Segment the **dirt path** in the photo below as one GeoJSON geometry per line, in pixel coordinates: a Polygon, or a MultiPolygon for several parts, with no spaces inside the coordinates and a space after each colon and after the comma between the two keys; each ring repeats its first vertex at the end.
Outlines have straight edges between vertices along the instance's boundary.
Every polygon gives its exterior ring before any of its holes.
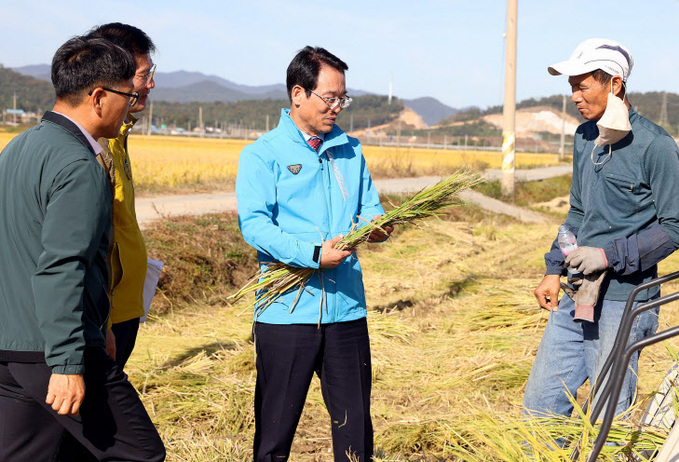
{"type": "MultiPolygon", "coordinates": [[[[222,192],[210,194],[198,194],[166,195],[138,198],[136,202],[136,212],[139,223],[143,226],[157,219],[174,215],[197,215],[209,213],[216,213],[236,210],[237,205],[235,192],[222,192]]],[[[461,197],[470,202],[489,211],[509,215],[526,222],[535,223],[545,222],[545,216],[524,208],[501,202],[474,191],[464,191],[461,197]]],[[[411,178],[376,180],[375,185],[380,193],[401,193],[416,192],[439,181],[441,177],[419,177],[411,178]]],[[[569,165],[526,170],[517,170],[515,174],[516,181],[534,181],[567,174],[573,170],[569,165]]],[[[489,180],[495,180],[501,178],[501,171],[496,169],[489,169],[484,173],[484,177],[489,180]]]]}

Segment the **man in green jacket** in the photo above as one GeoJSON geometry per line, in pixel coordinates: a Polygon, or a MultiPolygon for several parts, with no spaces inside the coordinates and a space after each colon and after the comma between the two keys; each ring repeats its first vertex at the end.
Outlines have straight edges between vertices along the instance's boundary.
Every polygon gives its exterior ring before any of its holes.
{"type": "Polygon", "coordinates": [[[94,157],[99,149],[96,138],[117,136],[126,113],[140,96],[133,91],[134,59],[128,52],[106,40],[77,37],[68,41],[56,52],[52,64],[52,75],[57,101],[53,111],[46,112],[41,124],[16,137],[0,154],[0,326],[0,460],[11,462],[53,460],[65,433],[70,433],[99,460],[162,461],[165,457],[164,447],[135,390],[105,351],[105,332],[109,314],[107,256],[109,245],[111,197],[105,173],[94,157]]]}
{"type": "MultiPolygon", "coordinates": [[[[106,171],[112,195],[112,215],[111,244],[108,258],[111,274],[109,296],[111,306],[107,334],[106,350],[120,368],[124,368],[135,346],[141,318],[144,314],[143,292],[147,268],[147,254],[144,240],[136,218],[135,197],[132,168],[127,146],[129,132],[138,120],[132,114],[145,110],[150,90],[155,86],[154,77],[156,68],[150,54],[155,51],[155,46],[150,38],[141,30],[133,26],[117,22],[94,27],[86,36],[92,38],[104,38],[130,52],[135,60],[136,72],[133,78],[134,90],[140,93],[139,99],[130,108],[117,136],[110,139],[102,137],[98,141],[102,148],[96,158],[106,171]]],[[[63,461],[75,460],[82,462],[92,460],[90,453],[70,435],[66,435],[62,444],[58,460],[63,461]]]]}

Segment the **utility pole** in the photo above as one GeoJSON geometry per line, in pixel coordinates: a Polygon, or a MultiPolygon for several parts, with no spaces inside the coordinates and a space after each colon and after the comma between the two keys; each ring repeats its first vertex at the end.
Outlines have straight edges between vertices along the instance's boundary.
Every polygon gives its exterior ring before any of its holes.
{"type": "Polygon", "coordinates": [[[391,105],[393,92],[393,75],[390,74],[388,92],[388,105],[391,105]]]}
{"type": "Polygon", "coordinates": [[[661,113],[660,111],[659,121],[659,125],[665,128],[666,127],[668,126],[667,100],[667,92],[663,92],[662,96],[661,113]]]}
{"type": "Polygon", "coordinates": [[[502,177],[502,197],[513,199],[515,183],[514,175],[515,169],[515,111],[516,87],[517,21],[518,0],[507,0],[507,21],[505,39],[505,82],[504,95],[503,116],[502,177]]]}
{"type": "Polygon", "coordinates": [[[153,109],[153,101],[151,101],[149,111],[148,125],[147,136],[150,136],[152,132],[153,109]]]}
{"type": "Polygon", "coordinates": [[[16,117],[17,113],[16,102],[16,92],[14,92],[13,95],[13,124],[16,125],[16,117]]]}
{"type": "Polygon", "coordinates": [[[565,127],[566,117],[567,99],[566,95],[562,95],[562,123],[560,141],[559,159],[562,161],[565,159],[565,127]]]}
{"type": "Polygon", "coordinates": [[[398,122],[397,135],[397,147],[400,147],[401,128],[401,121],[400,118],[398,122]]]}

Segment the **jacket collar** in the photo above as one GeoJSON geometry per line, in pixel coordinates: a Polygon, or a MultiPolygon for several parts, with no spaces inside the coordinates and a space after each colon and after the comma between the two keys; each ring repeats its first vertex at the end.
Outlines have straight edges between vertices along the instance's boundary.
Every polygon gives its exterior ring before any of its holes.
{"type": "Polygon", "coordinates": [[[84,146],[88,148],[93,155],[96,155],[93,147],[87,138],[82,132],[79,127],[67,118],[60,114],[51,111],[47,111],[41,120],[53,123],[63,128],[68,131],[80,141],[84,146]]]}
{"type": "Polygon", "coordinates": [[[121,135],[126,136],[134,125],[135,125],[138,120],[139,119],[135,117],[131,114],[133,113],[128,113],[126,117],[126,121],[123,124],[121,128],[121,135]]]}
{"type": "Polygon", "coordinates": [[[629,113],[629,117],[630,123],[633,123],[640,117],[636,110],[630,105],[629,113]]]}
{"type": "MultiPolygon", "coordinates": [[[[301,144],[308,145],[304,138],[303,134],[296,125],[289,114],[290,110],[283,107],[281,111],[281,117],[279,123],[279,127],[284,130],[289,137],[296,143],[301,144]]],[[[318,155],[327,149],[349,143],[348,137],[344,131],[336,124],[335,124],[330,132],[325,134],[324,140],[318,155]]]]}

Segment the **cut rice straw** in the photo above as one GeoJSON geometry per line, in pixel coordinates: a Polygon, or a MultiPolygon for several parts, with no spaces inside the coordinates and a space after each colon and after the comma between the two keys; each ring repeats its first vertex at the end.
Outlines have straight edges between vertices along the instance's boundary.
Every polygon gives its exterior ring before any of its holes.
{"type": "MultiPolygon", "coordinates": [[[[388,227],[420,221],[432,217],[437,217],[443,209],[462,204],[457,195],[462,191],[480,184],[483,180],[478,174],[462,169],[429,188],[424,188],[403,203],[370,222],[359,216],[360,222],[354,223],[350,232],[334,246],[339,250],[353,249],[366,242],[374,230],[383,230],[388,227]]],[[[255,275],[237,292],[228,298],[237,300],[250,293],[255,291],[255,301],[244,308],[243,312],[252,306],[256,306],[256,314],[260,313],[284,294],[294,290],[298,291],[290,312],[292,312],[309,278],[320,269],[292,267],[279,262],[263,263],[259,272],[255,275]]]]}

